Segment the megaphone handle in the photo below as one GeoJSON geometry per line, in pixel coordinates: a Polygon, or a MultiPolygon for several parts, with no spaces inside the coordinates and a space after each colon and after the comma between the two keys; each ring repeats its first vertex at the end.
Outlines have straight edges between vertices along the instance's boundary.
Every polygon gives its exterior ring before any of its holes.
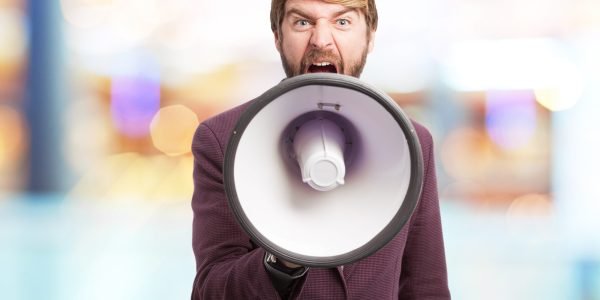
{"type": "Polygon", "coordinates": [[[281,260],[271,253],[265,252],[264,263],[266,269],[276,290],[277,290],[282,299],[287,299],[290,293],[292,292],[295,282],[306,274],[310,267],[305,267],[281,260]]]}
{"type": "Polygon", "coordinates": [[[304,267],[281,259],[279,259],[274,255],[270,253],[266,252],[266,259],[267,263],[269,263],[277,265],[287,269],[291,272],[304,267]]]}

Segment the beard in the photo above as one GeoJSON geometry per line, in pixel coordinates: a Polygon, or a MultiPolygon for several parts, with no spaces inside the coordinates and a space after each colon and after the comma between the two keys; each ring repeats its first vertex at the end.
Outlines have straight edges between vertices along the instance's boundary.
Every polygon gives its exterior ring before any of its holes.
{"type": "Polygon", "coordinates": [[[330,50],[324,50],[316,48],[312,48],[305,53],[299,64],[295,64],[289,61],[284,52],[280,50],[280,55],[283,67],[284,70],[288,78],[303,74],[310,72],[309,69],[313,63],[326,61],[331,63],[336,67],[330,72],[349,75],[357,78],[360,77],[366,63],[366,59],[368,52],[368,48],[366,45],[357,61],[349,62],[345,62],[341,57],[330,50]]]}

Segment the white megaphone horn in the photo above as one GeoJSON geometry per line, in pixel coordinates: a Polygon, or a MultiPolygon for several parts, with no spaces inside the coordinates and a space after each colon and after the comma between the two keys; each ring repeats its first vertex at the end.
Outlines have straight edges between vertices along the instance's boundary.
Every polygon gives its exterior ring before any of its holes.
{"type": "Polygon", "coordinates": [[[356,78],[337,74],[318,73],[301,75],[283,81],[256,99],[242,115],[235,127],[227,147],[224,160],[224,183],[229,204],[241,226],[254,242],[279,258],[301,265],[317,267],[331,267],[351,263],[372,254],[390,241],[405,225],[415,208],[420,197],[423,182],[423,162],[419,140],[410,120],[390,97],[356,78]]]}

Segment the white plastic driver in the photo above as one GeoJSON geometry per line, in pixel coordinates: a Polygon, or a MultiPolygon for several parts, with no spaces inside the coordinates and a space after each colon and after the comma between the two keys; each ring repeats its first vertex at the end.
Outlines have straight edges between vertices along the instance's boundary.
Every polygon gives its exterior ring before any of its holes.
{"type": "Polygon", "coordinates": [[[331,121],[326,119],[315,119],[307,122],[300,127],[294,138],[294,149],[301,171],[303,182],[307,183],[316,190],[323,191],[328,191],[344,184],[345,168],[344,157],[345,139],[344,134],[338,125],[331,121]]]}

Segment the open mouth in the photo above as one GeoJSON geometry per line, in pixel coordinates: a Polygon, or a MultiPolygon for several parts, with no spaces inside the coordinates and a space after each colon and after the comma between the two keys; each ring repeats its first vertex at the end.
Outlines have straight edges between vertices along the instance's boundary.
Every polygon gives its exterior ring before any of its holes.
{"type": "Polygon", "coordinates": [[[337,69],[336,66],[331,63],[327,62],[323,62],[319,63],[314,63],[310,65],[308,69],[308,73],[337,73],[337,69]]]}

